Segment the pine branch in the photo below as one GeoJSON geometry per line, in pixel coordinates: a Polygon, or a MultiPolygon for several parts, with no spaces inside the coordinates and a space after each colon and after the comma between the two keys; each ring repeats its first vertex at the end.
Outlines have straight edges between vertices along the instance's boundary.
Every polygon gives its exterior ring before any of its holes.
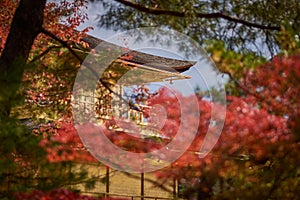
{"type": "MultiPolygon", "coordinates": [[[[205,18],[209,19],[214,18],[221,18],[229,21],[238,23],[249,27],[261,29],[266,30],[270,30],[279,31],[282,29],[278,26],[264,25],[247,21],[234,16],[227,15],[223,13],[219,12],[214,12],[216,13],[196,13],[196,16],[200,18],[205,18]]],[[[142,5],[131,1],[125,0],[114,0],[117,2],[135,9],[139,11],[155,15],[165,15],[179,17],[186,17],[189,15],[185,12],[175,11],[170,10],[166,10],[151,8],[142,5]]]]}

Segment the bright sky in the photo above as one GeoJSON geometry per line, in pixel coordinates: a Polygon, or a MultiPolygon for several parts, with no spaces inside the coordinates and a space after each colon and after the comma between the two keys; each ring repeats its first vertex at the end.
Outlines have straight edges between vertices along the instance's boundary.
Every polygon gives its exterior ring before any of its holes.
{"type": "Polygon", "coordinates": [[[101,27],[97,26],[97,16],[105,11],[99,2],[95,2],[93,3],[89,2],[88,5],[88,11],[87,9],[88,17],[89,19],[84,23],[80,25],[78,29],[81,30],[87,27],[93,27],[94,29],[95,30],[90,30],[89,33],[91,35],[101,39],[106,39],[118,32],[112,30],[108,30],[104,28],[99,28],[101,27]]]}

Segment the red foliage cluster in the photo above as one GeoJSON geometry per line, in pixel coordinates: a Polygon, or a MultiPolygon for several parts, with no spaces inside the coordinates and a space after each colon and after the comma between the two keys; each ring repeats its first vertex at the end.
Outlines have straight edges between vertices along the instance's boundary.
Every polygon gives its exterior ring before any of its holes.
{"type": "MultiPolygon", "coordinates": [[[[249,89],[244,97],[235,97],[231,96],[227,97],[228,104],[225,124],[219,141],[212,152],[203,159],[199,159],[197,153],[202,145],[203,135],[200,133],[206,133],[210,117],[207,113],[210,113],[209,102],[199,101],[199,108],[201,112],[198,134],[188,151],[169,168],[161,171],[157,173],[159,178],[182,177],[199,177],[204,170],[208,170],[215,171],[215,174],[221,173],[220,168],[225,165],[229,159],[243,159],[243,157],[252,161],[259,163],[283,154],[287,149],[293,150],[294,146],[293,144],[295,133],[299,133],[295,129],[299,129],[300,107],[299,99],[300,83],[300,55],[296,55],[289,57],[277,57],[269,63],[257,68],[253,71],[249,71],[242,82],[244,88],[249,89]]],[[[179,114],[173,118],[178,120],[179,114]]]]}
{"type": "Polygon", "coordinates": [[[258,159],[268,156],[269,152],[268,145],[281,142],[290,139],[290,133],[287,128],[287,120],[282,117],[270,114],[265,110],[261,108],[259,109],[255,106],[254,106],[239,98],[235,97],[228,97],[232,101],[229,106],[226,118],[226,122],[225,126],[223,130],[222,137],[218,148],[225,150],[227,154],[232,155],[239,155],[243,154],[252,156],[258,159]]]}
{"type": "Polygon", "coordinates": [[[44,147],[47,153],[47,159],[51,162],[74,161],[83,161],[94,162],[96,161],[89,153],[84,147],[77,133],[73,123],[69,123],[65,122],[61,124],[60,124],[58,129],[53,131],[55,132],[55,133],[47,137],[46,137],[40,141],[40,146],[44,147]]]}
{"type": "MultiPolygon", "coordinates": [[[[249,72],[243,81],[243,84],[253,93],[256,100],[259,106],[271,113],[282,116],[288,120],[289,127],[294,130],[294,133],[299,132],[300,130],[299,126],[300,122],[300,105],[299,101],[300,97],[300,54],[296,54],[288,57],[284,56],[278,56],[273,59],[272,62],[267,63],[254,71],[249,71],[249,72]]],[[[296,139],[299,139],[299,135],[295,135],[296,139]]]]}
{"type": "Polygon", "coordinates": [[[300,53],[292,56],[287,57],[283,56],[279,56],[275,57],[272,61],[265,64],[257,69],[253,71],[249,71],[243,80],[242,84],[250,90],[255,98],[259,105],[270,113],[282,116],[289,117],[295,114],[300,107],[299,103],[300,79],[300,53]]]}
{"type": "Polygon", "coordinates": [[[78,44],[82,43],[80,40],[83,35],[90,29],[88,27],[80,32],[76,31],[76,28],[88,18],[86,12],[84,12],[87,8],[86,3],[87,5],[87,0],[75,0],[73,1],[61,0],[58,2],[49,2],[46,7],[44,15],[44,28],[51,31],[56,36],[69,42],[74,42],[78,44]]]}
{"type": "MultiPolygon", "coordinates": [[[[265,87],[262,91],[257,92],[257,94],[272,100],[273,104],[264,104],[252,96],[242,98],[236,97],[228,97],[227,116],[220,140],[216,148],[227,153],[228,156],[236,156],[246,154],[254,157],[258,159],[268,156],[269,152],[268,145],[285,141],[291,138],[290,132],[287,125],[287,118],[284,116],[289,113],[288,106],[298,106],[298,104],[282,104],[278,104],[276,98],[268,98],[274,89],[282,91],[277,84],[268,84],[266,76],[261,75],[263,81],[249,81],[257,76],[252,74],[261,73],[267,69],[263,67],[253,72],[249,73],[245,80],[249,88],[265,87]],[[286,109],[285,115],[275,115],[274,108],[286,109]]],[[[170,91],[163,89],[153,98],[149,100],[150,105],[154,105],[158,104],[166,110],[167,116],[162,127],[159,131],[161,135],[171,139],[177,134],[179,126],[183,125],[187,135],[194,126],[198,127],[196,138],[188,150],[173,166],[180,169],[189,166],[201,166],[206,162],[210,163],[217,158],[213,156],[208,156],[204,159],[198,159],[198,153],[209,126],[211,118],[211,102],[203,100],[199,98],[197,104],[180,104],[179,98],[183,102],[193,102],[187,97],[183,97],[179,95],[173,95],[170,91]],[[201,114],[200,120],[193,115],[193,110],[198,106],[201,114]],[[182,114],[186,115],[186,119],[183,124],[181,116],[182,114]]],[[[121,123],[122,128],[133,131],[132,124],[119,121],[112,121],[103,126],[103,131],[110,139],[113,143],[131,151],[138,152],[145,152],[157,149],[166,144],[168,141],[158,143],[150,140],[140,139],[123,131],[118,131],[110,130],[109,127],[121,123]]],[[[83,148],[80,139],[76,134],[73,124],[68,124],[60,128],[57,135],[51,138],[51,140],[65,145],[58,145],[54,151],[48,148],[49,154],[49,159],[53,161],[59,161],[59,152],[63,151],[61,160],[70,160],[81,157],[76,155],[74,148],[78,149],[83,148]],[[69,148],[67,144],[71,144],[69,148]]],[[[293,98],[296,94],[293,87],[285,89],[286,93],[282,92],[281,98],[284,102],[289,100],[284,98],[291,98],[292,102],[298,100],[293,98]]],[[[284,76],[279,80],[287,84],[281,83],[284,88],[291,80],[288,76],[298,74],[286,71],[284,76]]],[[[276,73],[281,69],[274,70],[274,67],[269,67],[268,77],[277,77],[271,73],[276,73]]],[[[98,128],[88,126],[84,129],[91,134],[98,128]]],[[[286,69],[290,66],[294,66],[292,62],[289,66],[277,64],[277,59],[274,66],[286,69]]],[[[149,118],[149,126],[153,125],[155,127],[156,124],[150,124],[156,120],[149,118]]],[[[102,143],[98,140],[97,145],[102,143]]],[[[274,94],[280,94],[275,91],[274,94]]],[[[214,105],[218,107],[223,105],[214,105]]],[[[292,69],[297,71],[297,68],[292,69]]],[[[162,124],[162,121],[157,122],[162,124]]]]}

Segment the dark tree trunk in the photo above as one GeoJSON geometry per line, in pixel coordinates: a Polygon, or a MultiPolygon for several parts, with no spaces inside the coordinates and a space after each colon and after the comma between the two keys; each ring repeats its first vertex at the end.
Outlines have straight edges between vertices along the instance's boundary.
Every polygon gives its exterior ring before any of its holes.
{"type": "Polygon", "coordinates": [[[18,7],[15,12],[11,27],[4,49],[0,58],[0,117],[4,117],[9,115],[11,107],[15,97],[20,85],[20,82],[25,66],[27,60],[34,41],[37,36],[42,30],[44,7],[45,9],[46,0],[21,0],[18,7]]]}

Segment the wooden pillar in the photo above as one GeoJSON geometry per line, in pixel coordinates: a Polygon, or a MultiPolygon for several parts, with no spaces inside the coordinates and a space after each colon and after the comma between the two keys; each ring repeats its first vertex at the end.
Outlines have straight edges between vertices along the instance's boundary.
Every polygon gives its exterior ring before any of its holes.
{"type": "Polygon", "coordinates": [[[139,118],[140,124],[143,124],[144,119],[143,114],[143,112],[139,112],[139,116],[140,120],[139,118]]]}
{"type": "Polygon", "coordinates": [[[141,173],[141,197],[142,195],[141,200],[144,200],[143,195],[144,197],[144,173],[141,173]]]}
{"type": "Polygon", "coordinates": [[[110,171],[109,173],[109,168],[110,167],[106,166],[106,191],[107,195],[106,195],[108,198],[109,194],[108,196],[109,192],[109,186],[110,182],[109,175],[110,171]]]}
{"type": "Polygon", "coordinates": [[[173,181],[173,198],[176,199],[178,198],[178,192],[177,191],[178,187],[176,178],[174,178],[173,181]]]}

